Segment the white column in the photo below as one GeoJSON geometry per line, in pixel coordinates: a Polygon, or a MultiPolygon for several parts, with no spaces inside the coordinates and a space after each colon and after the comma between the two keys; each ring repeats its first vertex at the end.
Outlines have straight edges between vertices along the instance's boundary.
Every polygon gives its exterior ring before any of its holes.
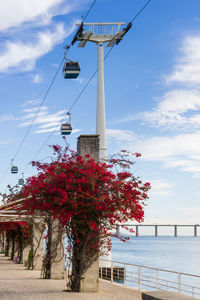
{"type": "Polygon", "coordinates": [[[107,157],[106,134],[106,127],[105,110],[105,106],[104,85],[104,69],[103,44],[104,43],[101,42],[97,43],[98,53],[98,73],[97,94],[97,105],[96,126],[96,134],[99,134],[100,138],[100,142],[99,157],[100,161],[105,159],[106,161],[107,157]]]}
{"type": "MultiPolygon", "coordinates": [[[[99,159],[100,161],[107,160],[107,155],[106,134],[106,126],[105,109],[105,105],[104,84],[104,57],[103,44],[104,43],[101,42],[97,43],[98,49],[98,72],[97,93],[97,106],[96,127],[96,134],[99,134],[100,140],[99,155],[99,159]]],[[[107,252],[109,253],[106,255],[101,256],[102,259],[111,260],[111,252],[107,252]]],[[[108,267],[112,266],[109,262],[105,262],[101,265],[108,267]]]]}

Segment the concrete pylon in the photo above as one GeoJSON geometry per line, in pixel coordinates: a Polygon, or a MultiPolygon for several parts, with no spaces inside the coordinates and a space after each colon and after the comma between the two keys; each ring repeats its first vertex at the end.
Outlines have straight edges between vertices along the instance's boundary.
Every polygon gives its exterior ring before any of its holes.
{"type": "Polygon", "coordinates": [[[23,250],[22,258],[22,262],[25,266],[27,264],[28,260],[29,253],[31,249],[31,245],[28,245],[24,247],[23,250]]]}
{"type": "Polygon", "coordinates": [[[33,269],[37,270],[41,270],[42,268],[44,252],[44,241],[43,236],[45,229],[45,225],[42,221],[42,220],[38,218],[34,218],[33,223],[33,239],[32,244],[33,242],[32,248],[34,257],[33,258],[33,269]]]}
{"type": "Polygon", "coordinates": [[[52,236],[51,240],[52,244],[52,248],[55,248],[55,242],[58,241],[60,242],[56,243],[56,249],[52,249],[53,253],[53,262],[51,268],[51,279],[64,279],[64,274],[65,254],[65,230],[64,226],[61,225],[58,220],[54,220],[52,226],[52,236]]]}
{"type": "Polygon", "coordinates": [[[1,233],[0,234],[0,253],[3,253],[5,251],[4,246],[4,232],[3,232],[1,233]]]}
{"type": "MultiPolygon", "coordinates": [[[[77,148],[78,155],[84,156],[84,155],[88,154],[92,157],[97,161],[99,160],[99,135],[82,135],[78,137],[77,148]]],[[[81,281],[81,292],[98,292],[99,288],[99,260],[97,260],[85,273],[82,280],[81,281]]]]}

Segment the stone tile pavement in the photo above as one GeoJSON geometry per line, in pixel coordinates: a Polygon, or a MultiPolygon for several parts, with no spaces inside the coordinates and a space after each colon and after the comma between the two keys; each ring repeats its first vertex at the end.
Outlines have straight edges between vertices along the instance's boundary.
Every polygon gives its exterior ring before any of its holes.
{"type": "Polygon", "coordinates": [[[83,300],[85,299],[90,300],[94,299],[95,300],[140,300],[141,298],[140,292],[136,290],[113,284],[104,281],[100,281],[100,286],[99,293],[69,293],[63,291],[66,289],[65,280],[50,280],[40,279],[40,271],[34,270],[25,270],[23,265],[16,264],[7,257],[1,254],[0,257],[0,300],[65,300],[83,300]]]}

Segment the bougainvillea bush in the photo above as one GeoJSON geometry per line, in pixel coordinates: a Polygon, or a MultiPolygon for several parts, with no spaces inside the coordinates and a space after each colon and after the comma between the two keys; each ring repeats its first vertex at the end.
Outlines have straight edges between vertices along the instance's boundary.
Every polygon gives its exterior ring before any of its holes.
{"type": "Polygon", "coordinates": [[[10,221],[6,222],[0,222],[0,233],[4,234],[6,238],[6,246],[4,250],[5,250],[5,255],[8,256],[9,252],[9,247],[11,246],[11,242],[12,240],[11,259],[15,258],[14,257],[15,247],[15,241],[19,242],[18,243],[18,262],[20,263],[22,262],[22,258],[23,246],[25,244],[25,240],[28,240],[30,236],[30,226],[27,222],[23,221],[10,221]]]}
{"type": "MultiPolygon", "coordinates": [[[[149,183],[144,184],[137,178],[132,175],[130,171],[134,163],[130,158],[130,154],[123,150],[118,156],[113,156],[107,163],[97,162],[91,157],[87,155],[83,157],[79,156],[74,152],[69,150],[68,147],[62,148],[54,144],[52,147],[54,151],[54,160],[50,163],[32,162],[39,172],[37,176],[29,177],[23,191],[23,196],[27,199],[23,204],[22,209],[28,210],[31,215],[38,211],[45,215],[50,214],[53,218],[58,219],[65,226],[69,243],[68,248],[69,256],[72,263],[72,270],[70,284],[71,291],[80,291],[80,281],[83,275],[90,265],[96,260],[98,256],[110,249],[110,237],[112,234],[112,229],[118,224],[126,223],[132,219],[142,223],[144,214],[144,202],[148,198],[146,193],[150,187],[149,183]]],[[[136,152],[134,156],[140,156],[136,152]]],[[[124,236],[119,238],[125,240],[124,236]]]]}

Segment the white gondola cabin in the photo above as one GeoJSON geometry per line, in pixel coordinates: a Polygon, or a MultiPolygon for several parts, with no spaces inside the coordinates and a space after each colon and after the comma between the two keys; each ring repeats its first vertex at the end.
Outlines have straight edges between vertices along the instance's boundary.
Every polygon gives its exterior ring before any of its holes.
{"type": "Polygon", "coordinates": [[[11,173],[14,174],[18,173],[18,167],[16,166],[12,166],[11,169],[11,173]]]}
{"type": "Polygon", "coordinates": [[[80,66],[78,62],[68,61],[66,61],[63,68],[63,77],[66,79],[75,79],[79,76],[80,70],[80,66]]]}
{"type": "Polygon", "coordinates": [[[61,132],[61,135],[70,135],[72,131],[72,127],[70,123],[66,122],[67,123],[63,123],[60,128],[61,132]]]}
{"type": "Polygon", "coordinates": [[[19,186],[20,185],[24,185],[24,179],[22,178],[21,177],[18,181],[19,186]]]}

